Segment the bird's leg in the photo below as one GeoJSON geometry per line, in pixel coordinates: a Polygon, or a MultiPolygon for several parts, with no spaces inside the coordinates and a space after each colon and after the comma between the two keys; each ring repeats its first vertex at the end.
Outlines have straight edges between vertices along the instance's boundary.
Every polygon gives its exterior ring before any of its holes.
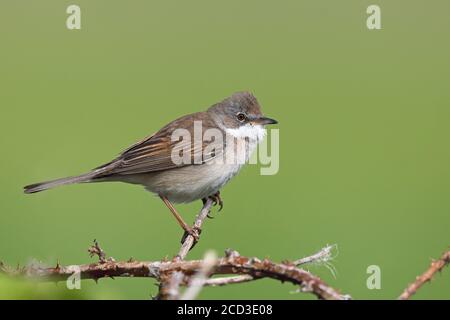
{"type": "Polygon", "coordinates": [[[185,222],[182,218],[178,213],[175,208],[169,200],[165,197],[161,195],[159,196],[172,213],[180,226],[182,227],[185,232],[185,236],[184,234],[183,239],[188,235],[194,236],[194,240],[196,243],[199,239],[199,235],[200,231],[195,228],[192,228],[187,224],[185,222]]]}

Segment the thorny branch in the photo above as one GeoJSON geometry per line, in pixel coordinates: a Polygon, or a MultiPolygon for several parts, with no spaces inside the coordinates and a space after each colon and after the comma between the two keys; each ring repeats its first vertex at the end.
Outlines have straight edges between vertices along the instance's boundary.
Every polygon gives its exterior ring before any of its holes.
{"type": "MultiPolygon", "coordinates": [[[[22,275],[46,281],[64,281],[77,270],[81,279],[92,279],[97,280],[101,278],[120,277],[149,277],[162,281],[175,272],[180,272],[184,275],[181,285],[188,285],[187,279],[198,274],[203,269],[205,264],[203,260],[177,260],[171,261],[107,261],[103,263],[97,263],[73,266],[59,266],[50,268],[36,267],[31,267],[18,271],[15,275],[22,275]]],[[[345,299],[348,297],[342,295],[319,278],[291,263],[276,263],[267,259],[261,260],[257,258],[241,256],[237,251],[227,250],[225,256],[216,260],[209,271],[209,275],[246,275],[256,278],[269,278],[298,285],[302,292],[310,292],[322,299],[345,299]]]]}
{"type": "MultiPolygon", "coordinates": [[[[100,261],[90,264],[62,266],[58,263],[55,267],[46,267],[39,265],[33,265],[26,267],[11,269],[0,262],[0,273],[5,273],[12,276],[21,276],[30,277],[44,281],[65,281],[77,271],[81,279],[92,279],[96,281],[101,278],[126,277],[145,277],[157,279],[160,284],[157,299],[194,299],[204,286],[220,286],[248,282],[264,278],[268,278],[297,285],[298,291],[312,293],[320,299],[326,299],[343,300],[350,299],[350,295],[343,295],[337,290],[331,287],[318,277],[299,267],[307,264],[316,263],[324,265],[334,270],[330,262],[333,258],[333,250],[335,245],[325,247],[313,255],[289,262],[277,263],[267,259],[261,260],[257,258],[242,256],[236,251],[230,249],[226,250],[224,257],[217,258],[215,254],[210,252],[201,260],[185,260],[188,253],[196,243],[194,237],[188,235],[184,240],[177,256],[170,261],[166,259],[159,261],[136,261],[132,259],[125,261],[116,261],[112,258],[107,258],[105,253],[96,240],[88,250],[91,256],[97,255],[100,261]],[[183,294],[179,293],[181,287],[187,287],[183,294]]],[[[435,273],[442,270],[444,266],[450,263],[450,250],[437,261],[433,261],[429,269],[404,291],[398,299],[407,299],[419,289],[423,284],[431,279],[435,273]]],[[[195,230],[200,230],[215,201],[208,199],[197,216],[194,225],[195,230]]]]}
{"type": "Polygon", "coordinates": [[[431,281],[434,275],[438,272],[442,271],[445,266],[450,264],[450,250],[443,253],[440,259],[432,261],[430,267],[421,275],[417,277],[415,281],[408,286],[398,298],[400,300],[408,300],[412,295],[416,293],[419,288],[424,284],[431,281]]]}
{"type": "MultiPolygon", "coordinates": [[[[182,298],[187,299],[192,299],[196,297],[203,286],[220,286],[228,284],[246,282],[264,278],[270,278],[284,282],[289,282],[300,287],[300,291],[312,293],[322,299],[346,299],[350,297],[342,295],[336,290],[329,286],[319,278],[308,272],[299,268],[293,262],[276,263],[267,259],[261,260],[254,257],[243,257],[236,251],[228,249],[223,258],[217,258],[214,253],[210,253],[202,260],[184,260],[187,254],[194,244],[194,237],[188,235],[185,239],[177,256],[171,261],[136,261],[132,260],[117,262],[111,258],[107,258],[105,253],[96,240],[88,250],[91,256],[98,255],[99,263],[80,265],[62,266],[57,263],[56,267],[50,268],[39,266],[31,266],[6,273],[31,277],[46,281],[64,281],[77,270],[81,279],[92,279],[96,281],[101,278],[128,277],[148,277],[157,279],[160,283],[160,288],[157,299],[180,299],[180,286],[187,286],[182,298]],[[227,277],[211,278],[216,275],[228,275],[227,277]]],[[[197,230],[201,229],[202,225],[214,203],[213,200],[208,199],[197,216],[194,225],[197,230]]],[[[327,252],[320,254],[320,252],[306,259],[302,263],[313,262],[328,256],[327,252]]],[[[2,266],[0,270],[6,272],[6,268],[2,266]]],[[[321,249],[330,252],[327,248],[321,249]]]]}

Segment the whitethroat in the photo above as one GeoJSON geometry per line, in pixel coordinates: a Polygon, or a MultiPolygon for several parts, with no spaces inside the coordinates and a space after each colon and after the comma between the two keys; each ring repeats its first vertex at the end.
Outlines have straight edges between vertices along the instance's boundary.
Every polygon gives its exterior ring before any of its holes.
{"type": "Polygon", "coordinates": [[[276,124],[276,120],[264,116],[256,98],[250,92],[238,92],[202,112],[186,115],[171,122],[154,134],[136,143],[124,151],[115,159],[82,175],[33,184],[24,187],[24,193],[35,193],[59,186],[77,183],[116,181],[142,185],[149,191],[159,196],[170,210],[180,225],[185,231],[185,235],[190,234],[197,240],[200,231],[189,227],[178,213],[172,203],[187,203],[201,199],[205,202],[209,197],[222,208],[223,204],[220,194],[220,189],[239,172],[265,134],[265,125],[276,124]]]}

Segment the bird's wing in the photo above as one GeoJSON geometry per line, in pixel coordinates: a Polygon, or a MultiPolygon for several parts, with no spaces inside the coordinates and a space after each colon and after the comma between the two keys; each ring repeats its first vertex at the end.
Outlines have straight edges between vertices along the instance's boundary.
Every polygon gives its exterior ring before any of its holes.
{"type": "Polygon", "coordinates": [[[212,160],[221,154],[223,149],[223,143],[220,141],[203,141],[203,139],[198,142],[194,138],[194,121],[201,121],[202,132],[210,128],[214,128],[215,124],[207,113],[197,113],[180,118],[165,126],[161,130],[124,150],[116,159],[96,169],[101,172],[99,177],[103,177],[113,175],[126,175],[160,171],[184,166],[192,164],[201,164],[212,160]],[[181,138],[172,142],[172,136],[176,129],[183,129],[190,133],[190,139],[181,138]],[[190,152],[190,163],[174,161],[172,154],[175,154],[181,159],[184,152],[190,152]],[[204,153],[205,147],[208,146],[212,152],[204,153]],[[215,145],[211,149],[211,143],[215,145]]]}

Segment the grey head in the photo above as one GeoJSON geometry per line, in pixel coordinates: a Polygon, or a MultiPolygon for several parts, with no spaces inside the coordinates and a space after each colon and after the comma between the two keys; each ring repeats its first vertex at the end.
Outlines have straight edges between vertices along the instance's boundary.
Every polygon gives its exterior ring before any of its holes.
{"type": "Polygon", "coordinates": [[[266,117],[262,114],[260,106],[255,96],[249,92],[238,92],[220,102],[210,107],[207,111],[220,127],[225,128],[238,128],[247,125],[259,125],[264,126],[270,124],[277,124],[276,120],[266,117]]]}

